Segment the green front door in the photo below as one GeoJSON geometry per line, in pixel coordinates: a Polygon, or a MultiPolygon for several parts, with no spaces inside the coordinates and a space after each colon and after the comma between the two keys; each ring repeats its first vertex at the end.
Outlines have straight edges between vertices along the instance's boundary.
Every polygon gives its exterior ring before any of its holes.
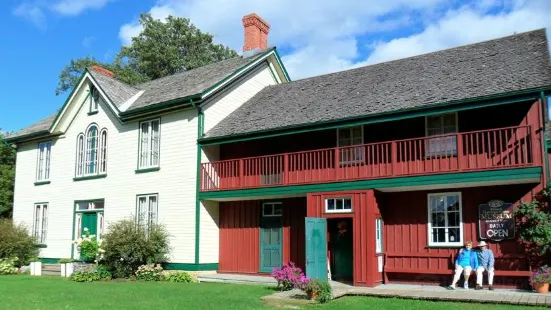
{"type": "Polygon", "coordinates": [[[261,222],[260,235],[261,244],[260,245],[260,272],[272,272],[273,268],[282,266],[282,220],[281,216],[276,216],[272,217],[263,217],[261,222]]]}
{"type": "Polygon", "coordinates": [[[97,233],[97,214],[98,213],[95,212],[91,213],[82,213],[81,230],[81,235],[84,236],[86,235],[84,228],[85,229],[86,227],[91,235],[96,235],[97,233]]]}
{"type": "Polygon", "coordinates": [[[306,274],[309,278],[314,279],[327,280],[327,226],[326,219],[322,218],[307,218],[305,219],[306,241],[306,274]]]}

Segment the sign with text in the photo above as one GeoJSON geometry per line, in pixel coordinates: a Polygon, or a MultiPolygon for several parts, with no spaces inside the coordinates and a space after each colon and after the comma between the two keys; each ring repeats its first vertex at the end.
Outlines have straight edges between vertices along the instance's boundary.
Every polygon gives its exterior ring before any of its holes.
{"type": "Polygon", "coordinates": [[[515,236],[515,221],[513,213],[513,204],[504,202],[499,200],[492,200],[487,203],[479,205],[479,234],[481,239],[487,239],[495,241],[498,241],[506,239],[513,239],[515,236]]]}

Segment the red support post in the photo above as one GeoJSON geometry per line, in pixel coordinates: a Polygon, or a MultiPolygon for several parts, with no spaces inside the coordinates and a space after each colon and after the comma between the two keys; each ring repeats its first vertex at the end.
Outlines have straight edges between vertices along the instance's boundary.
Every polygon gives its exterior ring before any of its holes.
{"type": "Polygon", "coordinates": [[[241,188],[243,188],[245,184],[244,183],[244,161],[245,160],[241,159],[239,161],[239,170],[238,174],[239,178],[239,184],[241,188]]]}
{"type": "Polygon", "coordinates": [[[284,184],[288,184],[289,170],[289,154],[285,153],[287,154],[284,154],[283,172],[283,176],[284,184]]]}
{"type": "Polygon", "coordinates": [[[392,141],[391,144],[391,157],[392,175],[395,176],[396,174],[397,158],[397,143],[396,141],[392,141]]]}
{"type": "Polygon", "coordinates": [[[462,171],[463,167],[462,163],[463,161],[463,138],[462,134],[457,133],[456,135],[457,137],[456,141],[457,145],[456,149],[457,153],[457,169],[460,171],[462,171]]]}
{"type": "Polygon", "coordinates": [[[339,176],[340,160],[340,152],[338,147],[334,149],[335,151],[335,180],[339,180],[339,176]]]}

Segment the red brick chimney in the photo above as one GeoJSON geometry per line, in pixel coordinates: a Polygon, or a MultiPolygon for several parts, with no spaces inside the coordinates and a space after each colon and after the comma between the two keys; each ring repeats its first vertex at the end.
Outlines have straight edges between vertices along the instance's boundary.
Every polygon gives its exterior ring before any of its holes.
{"type": "Polygon", "coordinates": [[[243,52],[258,49],[263,50],[267,48],[267,42],[270,25],[266,22],[259,16],[255,13],[244,16],[242,20],[244,28],[244,41],[243,52]]]}
{"type": "Polygon", "coordinates": [[[97,65],[93,65],[93,66],[88,67],[88,69],[93,70],[99,73],[109,77],[112,78],[114,77],[114,73],[109,70],[106,69],[102,67],[97,65]]]}

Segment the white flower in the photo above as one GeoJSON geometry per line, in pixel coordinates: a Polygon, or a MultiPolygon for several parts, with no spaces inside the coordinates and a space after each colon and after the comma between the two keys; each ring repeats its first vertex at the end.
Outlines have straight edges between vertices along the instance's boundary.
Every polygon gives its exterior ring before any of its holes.
{"type": "Polygon", "coordinates": [[[124,261],[124,258],[122,257],[121,256],[120,261],[124,261]]]}
{"type": "Polygon", "coordinates": [[[90,231],[89,230],[86,226],[83,230],[86,232],[90,231]]]}

